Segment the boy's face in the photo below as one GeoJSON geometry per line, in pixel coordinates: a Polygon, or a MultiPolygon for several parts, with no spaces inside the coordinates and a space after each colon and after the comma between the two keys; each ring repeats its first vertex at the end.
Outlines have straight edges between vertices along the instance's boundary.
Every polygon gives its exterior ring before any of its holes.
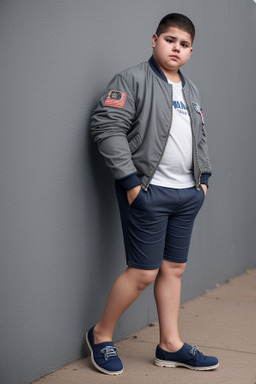
{"type": "Polygon", "coordinates": [[[153,55],[156,61],[166,75],[171,74],[177,73],[178,69],[184,65],[190,57],[193,50],[192,45],[192,40],[190,34],[185,31],[175,27],[170,27],[166,32],[162,34],[158,37],[155,33],[152,38],[153,55]]]}

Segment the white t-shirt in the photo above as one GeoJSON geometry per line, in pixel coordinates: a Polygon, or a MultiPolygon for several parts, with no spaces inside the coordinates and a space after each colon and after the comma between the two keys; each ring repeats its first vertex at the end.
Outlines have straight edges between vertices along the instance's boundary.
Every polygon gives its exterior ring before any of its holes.
{"type": "Polygon", "coordinates": [[[164,187],[174,188],[178,189],[189,188],[195,185],[193,174],[192,166],[192,134],[190,118],[184,98],[182,90],[182,83],[174,83],[169,80],[167,81],[172,84],[173,90],[173,117],[170,132],[164,153],[158,168],[155,173],[151,181],[152,184],[164,187]]]}

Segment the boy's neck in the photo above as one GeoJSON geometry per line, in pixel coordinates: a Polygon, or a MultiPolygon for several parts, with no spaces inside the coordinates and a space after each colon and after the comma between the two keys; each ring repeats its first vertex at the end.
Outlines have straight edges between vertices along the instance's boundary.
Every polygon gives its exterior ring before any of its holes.
{"type": "Polygon", "coordinates": [[[183,86],[183,79],[179,69],[173,73],[170,73],[173,71],[167,71],[160,65],[159,64],[154,57],[154,55],[153,54],[149,60],[149,63],[150,65],[160,78],[161,78],[166,81],[168,81],[168,78],[171,82],[175,83],[179,83],[182,82],[183,86]]]}
{"type": "Polygon", "coordinates": [[[168,73],[164,72],[166,77],[167,77],[167,79],[174,83],[180,83],[181,79],[178,71],[174,73],[168,73]]]}
{"type": "Polygon", "coordinates": [[[181,79],[180,75],[178,70],[170,71],[165,70],[162,66],[158,64],[159,66],[165,75],[167,79],[169,79],[171,82],[176,83],[180,83],[181,79]]]}
{"type": "Polygon", "coordinates": [[[168,79],[174,83],[179,83],[181,80],[180,73],[179,75],[179,70],[169,71],[168,71],[161,66],[154,56],[154,53],[153,56],[154,60],[159,67],[162,71],[166,77],[168,79]]]}

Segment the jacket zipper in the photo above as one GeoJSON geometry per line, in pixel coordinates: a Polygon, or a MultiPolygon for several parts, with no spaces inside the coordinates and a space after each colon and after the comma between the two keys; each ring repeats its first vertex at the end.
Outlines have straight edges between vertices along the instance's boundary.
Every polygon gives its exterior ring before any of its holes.
{"type": "Polygon", "coordinates": [[[150,178],[149,179],[147,184],[144,190],[147,191],[151,181],[152,180],[155,173],[158,168],[164,154],[167,144],[171,129],[173,118],[173,112],[172,108],[173,100],[173,88],[171,84],[171,119],[169,128],[165,143],[161,156],[150,178]]]}
{"type": "Polygon", "coordinates": [[[197,143],[196,138],[195,132],[193,119],[192,117],[192,113],[190,107],[190,106],[187,101],[186,95],[184,90],[183,88],[183,93],[189,113],[191,121],[192,132],[194,140],[195,146],[196,157],[197,165],[199,169],[200,174],[199,175],[198,182],[196,185],[196,189],[199,190],[200,190],[201,178],[202,173],[202,169],[200,165],[199,158],[197,143]]]}

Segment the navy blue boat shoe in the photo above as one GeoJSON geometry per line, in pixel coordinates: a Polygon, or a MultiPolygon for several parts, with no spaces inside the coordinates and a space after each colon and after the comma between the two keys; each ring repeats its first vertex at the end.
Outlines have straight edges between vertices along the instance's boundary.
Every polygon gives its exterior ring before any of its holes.
{"type": "Polygon", "coordinates": [[[123,365],[117,353],[118,349],[114,346],[112,341],[108,342],[105,342],[97,344],[94,343],[94,336],[93,332],[94,328],[93,326],[89,331],[86,336],[86,340],[91,353],[91,360],[94,366],[100,371],[106,374],[111,375],[120,375],[123,371],[123,365]]]}
{"type": "Polygon", "coordinates": [[[158,345],[156,349],[155,365],[161,367],[179,367],[179,366],[187,368],[194,370],[212,370],[218,367],[219,365],[218,359],[216,357],[208,356],[203,355],[199,350],[197,346],[191,346],[185,343],[179,351],[173,353],[165,351],[158,345]]]}

